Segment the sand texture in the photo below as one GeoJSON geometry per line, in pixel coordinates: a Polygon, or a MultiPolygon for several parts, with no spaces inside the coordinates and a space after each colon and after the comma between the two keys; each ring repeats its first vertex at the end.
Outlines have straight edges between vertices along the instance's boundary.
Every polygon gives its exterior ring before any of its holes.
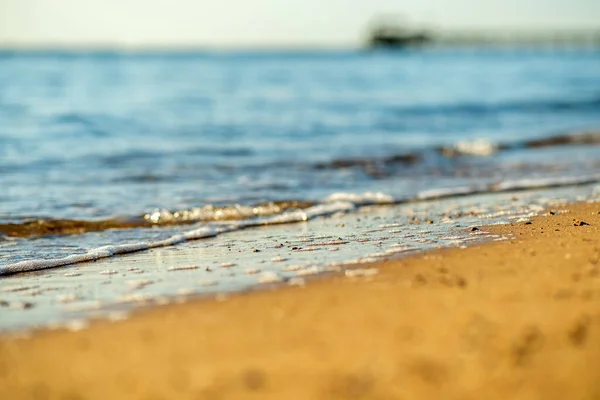
{"type": "Polygon", "coordinates": [[[84,331],[38,331],[28,338],[0,337],[0,399],[373,399],[600,399],[600,204],[572,205],[567,213],[553,213],[518,224],[485,228],[512,238],[463,249],[449,249],[363,267],[378,269],[377,275],[350,277],[343,275],[316,280],[303,287],[286,287],[232,296],[224,301],[200,300],[141,311],[128,320],[116,322],[97,322],[84,331]]]}

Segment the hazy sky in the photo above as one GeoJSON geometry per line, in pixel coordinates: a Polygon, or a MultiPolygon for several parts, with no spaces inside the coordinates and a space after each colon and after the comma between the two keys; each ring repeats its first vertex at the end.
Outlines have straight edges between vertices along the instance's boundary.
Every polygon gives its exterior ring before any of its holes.
{"type": "Polygon", "coordinates": [[[413,23],[435,28],[524,28],[531,29],[600,27],[600,0],[0,0],[0,45],[64,45],[111,44],[124,46],[173,45],[236,46],[303,44],[321,44],[325,45],[352,44],[359,41],[372,17],[379,14],[402,13],[413,23]]]}

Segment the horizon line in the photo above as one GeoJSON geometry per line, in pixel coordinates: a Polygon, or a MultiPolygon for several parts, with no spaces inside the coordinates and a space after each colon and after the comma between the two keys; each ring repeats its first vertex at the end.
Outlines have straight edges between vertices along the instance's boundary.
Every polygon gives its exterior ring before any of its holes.
{"type": "MultiPolygon", "coordinates": [[[[267,42],[242,44],[225,43],[221,44],[195,42],[151,43],[131,43],[115,41],[95,41],[84,43],[61,41],[36,42],[0,40],[0,51],[19,51],[32,52],[55,51],[76,52],[80,51],[115,52],[173,52],[188,51],[211,52],[262,51],[340,51],[358,50],[368,48],[368,34],[361,39],[335,42],[319,41],[291,41],[287,43],[271,43],[267,42]]],[[[561,44],[600,45],[600,27],[592,28],[545,29],[447,29],[441,30],[423,28],[411,30],[410,32],[423,32],[431,36],[431,41],[424,47],[474,45],[546,45],[561,44]]]]}

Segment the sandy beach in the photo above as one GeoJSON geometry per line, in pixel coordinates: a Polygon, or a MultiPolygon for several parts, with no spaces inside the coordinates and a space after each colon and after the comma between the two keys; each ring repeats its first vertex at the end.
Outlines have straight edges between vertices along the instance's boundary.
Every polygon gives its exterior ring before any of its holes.
{"type": "Polygon", "coordinates": [[[340,275],[318,279],[303,286],[286,286],[214,300],[199,300],[141,310],[125,321],[98,321],[82,331],[41,330],[26,338],[7,336],[0,338],[0,391],[2,399],[96,399],[117,398],[140,399],[417,399],[600,399],[600,203],[591,203],[550,210],[545,215],[512,225],[486,227],[480,229],[506,235],[509,239],[469,247],[449,249],[359,267],[371,271],[362,276],[340,275]]]}

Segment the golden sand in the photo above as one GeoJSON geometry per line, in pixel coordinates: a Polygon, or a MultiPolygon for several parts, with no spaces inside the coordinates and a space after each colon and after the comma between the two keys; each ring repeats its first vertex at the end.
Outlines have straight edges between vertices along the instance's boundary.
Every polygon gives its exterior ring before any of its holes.
{"type": "Polygon", "coordinates": [[[38,331],[29,338],[0,337],[0,399],[11,399],[375,399],[600,399],[600,203],[569,206],[569,212],[534,218],[531,224],[522,223],[485,229],[511,236],[511,240],[494,242],[465,249],[449,249],[368,266],[379,270],[375,276],[350,278],[343,275],[316,280],[303,287],[287,287],[231,296],[227,301],[200,300],[141,311],[128,320],[117,322],[95,322],[91,328],[79,332],[59,331],[38,331]]]}

